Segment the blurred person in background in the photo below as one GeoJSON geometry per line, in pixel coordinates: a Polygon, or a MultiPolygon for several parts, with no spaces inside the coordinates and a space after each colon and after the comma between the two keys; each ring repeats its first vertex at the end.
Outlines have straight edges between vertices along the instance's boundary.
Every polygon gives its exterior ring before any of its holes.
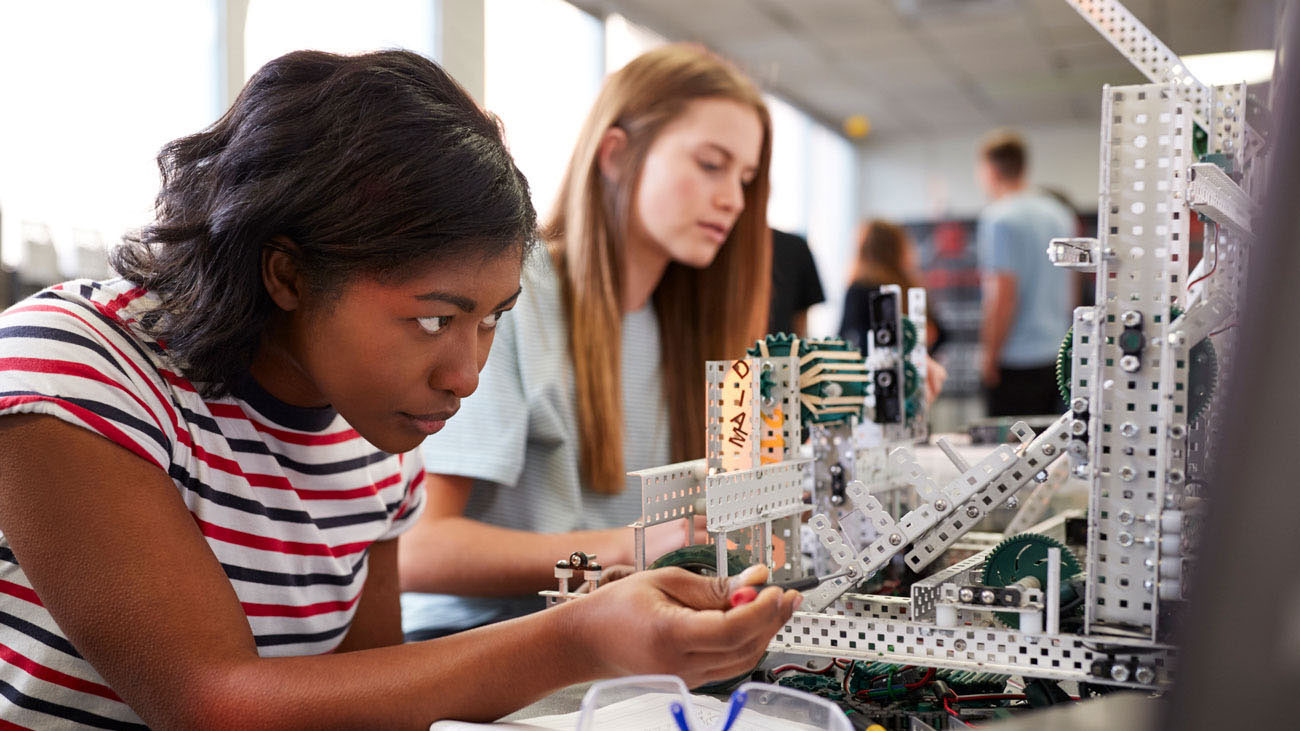
{"type": "MultiPolygon", "coordinates": [[[[893,284],[902,287],[904,299],[908,289],[922,285],[919,254],[908,232],[897,224],[881,219],[865,221],[859,228],[858,256],[852,270],[852,280],[846,292],[839,335],[865,353],[869,329],[869,295],[883,285],[893,284]]],[[[927,392],[930,400],[937,396],[947,372],[931,358],[927,372],[927,392]]],[[[946,338],[944,331],[933,317],[927,317],[926,340],[927,351],[932,353],[940,347],[946,338]]]]}
{"type": "Polygon", "coordinates": [[[991,201],[978,218],[976,239],[982,291],[981,376],[989,416],[1033,415],[1058,413],[1064,409],[1056,386],[1054,364],[1060,341],[1069,327],[1073,288],[1067,272],[1054,266],[1045,254],[1050,239],[1075,236],[1077,221],[1075,215],[1055,198],[1027,185],[1027,152],[1023,139],[1011,131],[995,131],[983,141],[976,164],[976,179],[991,201]]]}
{"type": "Polygon", "coordinates": [[[825,297],[814,259],[806,239],[795,234],[772,229],[772,286],[768,333],[789,333],[807,338],[807,317],[809,308],[824,301],[825,297]]]}

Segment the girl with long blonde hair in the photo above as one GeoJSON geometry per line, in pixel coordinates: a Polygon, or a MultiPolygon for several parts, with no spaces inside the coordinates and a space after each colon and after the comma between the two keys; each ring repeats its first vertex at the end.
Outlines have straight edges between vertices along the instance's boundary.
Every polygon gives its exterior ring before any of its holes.
{"type": "MultiPolygon", "coordinates": [[[[542,231],[546,246],[526,262],[520,304],[498,325],[497,350],[483,371],[478,389],[446,430],[426,441],[428,510],[400,547],[402,587],[410,593],[403,597],[405,628],[412,639],[439,635],[540,609],[535,592],[552,585],[554,561],[578,549],[597,554],[602,565],[631,564],[634,541],[628,523],[640,518],[640,491],[625,472],[704,456],[704,361],[734,357],[764,332],[770,283],[770,237],[765,221],[771,141],[771,121],[759,91],[742,73],[704,48],[678,43],[647,52],[608,78],[582,129],[552,213],[542,231]],[[457,555],[461,561],[437,561],[438,555],[457,555]]],[[[687,533],[682,525],[663,525],[649,531],[646,550],[650,559],[682,545],[687,533]]]]}

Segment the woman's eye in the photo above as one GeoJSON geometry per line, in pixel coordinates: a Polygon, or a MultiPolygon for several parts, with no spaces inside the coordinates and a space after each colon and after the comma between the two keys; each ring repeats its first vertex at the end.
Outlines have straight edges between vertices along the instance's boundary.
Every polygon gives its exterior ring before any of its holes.
{"type": "Polygon", "coordinates": [[[724,169],[722,165],[702,160],[699,160],[698,163],[701,168],[707,172],[718,172],[724,169]]]}
{"type": "Polygon", "coordinates": [[[501,311],[489,315],[482,319],[481,326],[485,329],[493,329],[497,326],[505,312],[506,311],[501,311]]]}
{"type": "Polygon", "coordinates": [[[426,317],[416,318],[422,329],[431,334],[436,333],[451,322],[452,316],[435,316],[433,317],[426,317]]]}

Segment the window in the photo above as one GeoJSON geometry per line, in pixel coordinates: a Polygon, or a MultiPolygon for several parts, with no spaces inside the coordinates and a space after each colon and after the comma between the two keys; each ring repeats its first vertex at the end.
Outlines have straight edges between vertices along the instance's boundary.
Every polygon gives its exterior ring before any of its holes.
{"type": "Polygon", "coordinates": [[[155,158],[162,144],[210,125],[218,113],[217,3],[212,0],[139,0],[129,3],[78,3],[26,0],[0,3],[0,87],[5,90],[4,114],[0,116],[0,204],[3,211],[4,260],[16,264],[22,259],[24,231],[44,230],[59,251],[62,276],[101,275],[78,264],[76,246],[92,249],[115,244],[124,231],[148,222],[159,182],[155,158]]]}
{"type": "Polygon", "coordinates": [[[515,161],[530,183],[533,201],[541,219],[548,215],[584,120],[598,92],[602,79],[602,28],[599,20],[561,0],[485,0],[484,36],[485,54],[485,106],[499,117],[504,125],[507,143],[515,161]]]}
{"type": "Polygon", "coordinates": [[[434,59],[436,31],[433,0],[371,0],[361,3],[350,0],[250,0],[245,28],[244,63],[245,80],[268,61],[293,50],[311,49],[342,53],[353,53],[402,47],[434,59]]]}

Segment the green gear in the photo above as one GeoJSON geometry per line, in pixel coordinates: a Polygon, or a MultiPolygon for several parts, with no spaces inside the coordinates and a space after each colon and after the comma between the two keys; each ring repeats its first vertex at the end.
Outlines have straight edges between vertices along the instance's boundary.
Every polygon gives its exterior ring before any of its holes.
{"type": "MultiPolygon", "coordinates": [[[[787,333],[776,333],[767,335],[746,351],[749,357],[762,357],[762,346],[766,344],[768,355],[775,357],[787,356],[791,354],[791,349],[795,340],[795,336],[787,333]]],[[[764,398],[769,398],[775,383],[769,372],[762,372],[760,376],[760,395],[764,398]]],[[[808,350],[805,341],[800,340],[798,351],[793,354],[801,357],[806,354],[808,350]]]]}
{"type": "MultiPolygon", "coordinates": [[[[716,546],[710,544],[696,544],[677,549],[665,554],[652,563],[648,568],[655,569],[673,566],[683,568],[695,574],[714,576],[717,572],[716,546]]],[[[728,576],[736,576],[750,565],[749,556],[744,552],[737,549],[728,550],[727,567],[728,576]]]]}
{"type": "Polygon", "coordinates": [[[1071,394],[1072,352],[1073,326],[1070,326],[1058,349],[1055,368],[1056,381],[1062,401],[1069,403],[1071,394]]]}
{"type": "Polygon", "coordinates": [[[913,321],[907,318],[903,318],[903,355],[905,356],[911,353],[916,346],[918,341],[917,327],[913,321]]]}
{"type": "MultiPolygon", "coordinates": [[[[982,581],[985,586],[1005,587],[1029,576],[1035,576],[1043,588],[1047,586],[1048,548],[1061,548],[1060,577],[1062,592],[1070,591],[1073,599],[1073,591],[1068,588],[1068,580],[1081,572],[1080,565],[1070,550],[1058,541],[1048,536],[1034,533],[1021,533],[1004,540],[990,551],[985,562],[982,581]]],[[[1019,614],[999,611],[995,616],[1005,627],[1014,628],[1019,627],[1019,614]]]]}
{"type": "MultiPolygon", "coordinates": [[[[1187,409],[1189,421],[1198,418],[1208,406],[1214,393],[1217,380],[1217,356],[1211,340],[1207,337],[1192,347],[1189,353],[1187,409]]],[[[1059,392],[1063,401],[1069,403],[1071,392],[1073,326],[1070,327],[1060,345],[1056,361],[1056,379],[1059,392]]],[[[1183,312],[1176,306],[1171,308],[1170,321],[1176,320],[1183,312]]]]}
{"type": "MultiPolygon", "coordinates": [[[[790,355],[796,336],[784,333],[770,334],[746,351],[750,357],[760,357],[762,353],[761,346],[765,343],[769,356],[777,357],[790,355]]],[[[837,338],[799,340],[798,349],[794,354],[802,358],[814,350],[858,352],[844,340],[837,338]]],[[[800,415],[802,427],[806,432],[811,423],[828,423],[846,420],[850,414],[838,413],[817,415],[801,404],[800,415]]],[[[840,383],[840,396],[865,396],[865,383],[840,383]]],[[[823,382],[814,386],[802,388],[801,392],[811,396],[826,397],[830,382],[823,382]]],[[[774,383],[769,374],[761,373],[760,378],[760,392],[764,398],[769,397],[774,383]]],[[[814,358],[801,365],[801,374],[824,362],[819,358],[814,358]]]]}

